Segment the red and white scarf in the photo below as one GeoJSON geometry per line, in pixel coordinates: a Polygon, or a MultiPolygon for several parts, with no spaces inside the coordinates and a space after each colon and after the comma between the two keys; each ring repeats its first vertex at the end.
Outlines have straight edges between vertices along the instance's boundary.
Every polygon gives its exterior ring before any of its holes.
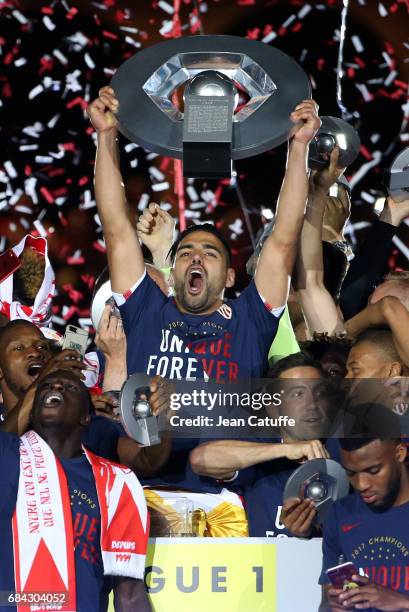
{"type": "MultiPolygon", "coordinates": [[[[42,592],[55,593],[68,592],[66,603],[57,605],[47,604],[37,604],[36,610],[60,610],[66,612],[76,611],[76,590],[73,529],[70,500],[65,472],[48,444],[35,431],[29,431],[20,438],[20,475],[16,508],[12,519],[13,531],[15,586],[16,592],[42,592]]],[[[87,458],[93,470],[101,515],[101,550],[104,569],[104,574],[143,579],[148,535],[148,515],[142,487],[131,470],[95,455],[84,449],[87,458]]],[[[29,612],[32,607],[20,605],[17,612],[29,612]]]]}
{"type": "Polygon", "coordinates": [[[27,306],[23,305],[18,301],[13,299],[13,274],[0,283],[0,313],[5,315],[9,320],[20,319],[28,320],[37,325],[45,325],[50,321],[51,315],[51,305],[55,289],[55,276],[48,257],[47,240],[41,236],[37,238],[31,235],[27,235],[16,245],[11,249],[19,258],[25,247],[30,247],[45,258],[45,268],[43,281],[34,301],[33,306],[27,306]]]}

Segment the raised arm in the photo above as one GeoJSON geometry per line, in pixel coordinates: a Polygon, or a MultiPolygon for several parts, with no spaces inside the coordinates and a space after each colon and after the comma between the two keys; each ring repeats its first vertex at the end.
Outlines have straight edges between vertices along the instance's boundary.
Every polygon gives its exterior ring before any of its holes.
{"type": "Polygon", "coordinates": [[[388,197],[380,217],[371,225],[352,262],[342,285],[340,297],[340,304],[345,320],[350,319],[366,307],[369,297],[376,285],[380,282],[388,267],[387,262],[392,246],[392,240],[399,226],[409,214],[409,198],[399,203],[388,197]]]}
{"type": "Polygon", "coordinates": [[[391,330],[396,348],[405,366],[409,369],[409,312],[397,297],[391,296],[387,296],[374,303],[369,305],[354,317],[347,321],[346,328],[348,335],[355,337],[370,327],[375,327],[387,325],[391,330]]]}
{"type": "Polygon", "coordinates": [[[126,293],[142,276],[145,268],[141,248],[134,228],[128,215],[127,206],[120,168],[117,138],[117,122],[114,114],[118,109],[118,101],[111,87],[104,87],[100,92],[99,97],[88,106],[88,114],[97,134],[97,153],[95,165],[95,191],[97,206],[105,238],[112,291],[119,293],[126,293]]]}
{"type": "Polygon", "coordinates": [[[335,303],[331,295],[324,285],[324,268],[322,242],[322,228],[327,196],[329,188],[337,179],[344,169],[337,169],[337,163],[340,151],[335,147],[331,155],[329,167],[317,173],[310,181],[309,195],[306,214],[301,234],[301,238],[294,282],[298,296],[311,337],[314,332],[326,332],[331,335],[344,330],[344,326],[335,303]]]}
{"type": "Polygon", "coordinates": [[[318,108],[314,100],[305,100],[299,104],[291,115],[291,120],[301,123],[294,128],[294,135],[290,143],[289,148],[286,171],[277,206],[275,227],[263,245],[255,275],[255,281],[258,291],[272,308],[278,308],[285,305],[288,295],[290,279],[294,264],[306,206],[308,190],[307,157],[309,143],[314,136],[320,125],[320,120],[317,113],[318,108]]]}

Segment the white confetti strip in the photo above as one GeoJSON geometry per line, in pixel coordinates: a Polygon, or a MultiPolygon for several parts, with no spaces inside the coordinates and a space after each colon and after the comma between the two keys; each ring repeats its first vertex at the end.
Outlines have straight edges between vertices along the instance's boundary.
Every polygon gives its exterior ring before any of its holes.
{"type": "Polygon", "coordinates": [[[68,60],[64,54],[60,51],[58,49],[54,49],[52,53],[53,53],[54,57],[64,65],[66,65],[68,64],[68,60]]]}
{"type": "Polygon", "coordinates": [[[138,41],[136,41],[132,38],[130,36],[126,36],[125,38],[125,42],[136,48],[140,48],[141,47],[141,43],[138,41]]]}
{"type": "Polygon", "coordinates": [[[393,240],[394,243],[398,248],[405,256],[409,261],[409,249],[401,239],[396,236],[394,236],[392,240],[393,240]]]}
{"type": "Polygon", "coordinates": [[[13,164],[9,159],[8,161],[4,162],[4,167],[9,177],[12,178],[12,179],[17,177],[17,173],[13,164]]]}
{"type": "Polygon", "coordinates": [[[43,85],[39,84],[30,91],[28,97],[31,100],[44,91],[43,85]]]}
{"type": "Polygon", "coordinates": [[[155,192],[163,191],[170,188],[168,187],[170,187],[168,182],[161,182],[163,183],[159,183],[152,185],[152,190],[155,192]]]}
{"type": "Polygon", "coordinates": [[[168,14],[171,15],[173,15],[174,11],[174,7],[164,0],[160,0],[158,3],[158,6],[168,14]]]}
{"type": "Polygon", "coordinates": [[[60,117],[60,114],[57,114],[53,116],[47,124],[47,126],[49,129],[53,129],[55,126],[60,117]]]}
{"type": "Polygon", "coordinates": [[[149,202],[149,198],[150,199],[148,194],[145,193],[141,195],[138,205],[138,210],[142,211],[145,209],[149,202]]]}
{"type": "Polygon", "coordinates": [[[20,199],[23,194],[23,193],[22,189],[17,189],[9,200],[9,204],[12,205],[16,204],[20,199]]]}
{"type": "Polygon", "coordinates": [[[48,30],[52,31],[57,27],[47,14],[46,16],[43,17],[43,22],[45,26],[48,30]]]}
{"type": "Polygon", "coordinates": [[[12,13],[13,17],[22,24],[24,25],[28,23],[28,21],[26,17],[20,12],[17,10],[13,10],[12,13]]]}
{"type": "Polygon", "coordinates": [[[129,143],[125,145],[125,151],[128,153],[137,148],[140,146],[134,143],[129,143]]]}
{"type": "Polygon", "coordinates": [[[46,236],[47,238],[47,232],[43,225],[42,224],[37,218],[33,223],[34,226],[40,235],[41,236],[45,238],[46,236]]]}
{"type": "Polygon", "coordinates": [[[90,55],[88,54],[90,53],[85,53],[84,56],[84,60],[87,65],[90,69],[94,69],[95,68],[95,64],[90,55]]]}
{"type": "Polygon", "coordinates": [[[394,80],[397,77],[398,73],[396,70],[392,70],[394,71],[391,71],[387,78],[384,80],[384,84],[385,86],[389,86],[394,80]]]}
{"type": "Polygon", "coordinates": [[[364,47],[361,42],[360,38],[356,35],[353,35],[351,38],[353,44],[357,53],[361,53],[364,49],[364,47]]]}
{"type": "Polygon", "coordinates": [[[304,18],[312,9],[312,8],[310,4],[305,4],[300,10],[297,15],[297,16],[300,20],[304,18]]]}
{"type": "Polygon", "coordinates": [[[35,162],[41,164],[46,164],[51,163],[53,162],[53,158],[50,156],[41,155],[37,155],[36,157],[35,155],[35,162]]]}
{"type": "Polygon", "coordinates": [[[385,7],[382,3],[379,3],[378,6],[378,11],[381,17],[384,17],[388,15],[388,12],[385,7]]]}
{"type": "Polygon", "coordinates": [[[197,201],[199,197],[196,190],[193,186],[189,185],[188,187],[187,185],[186,191],[189,197],[192,201],[197,201]]]}
{"type": "Polygon", "coordinates": [[[264,43],[268,43],[275,39],[277,37],[277,33],[274,31],[272,31],[262,38],[262,42],[264,43]]]}
{"type": "Polygon", "coordinates": [[[159,181],[163,181],[165,179],[165,175],[156,167],[155,166],[151,166],[149,169],[149,173],[151,176],[153,178],[159,181]]]}
{"type": "Polygon", "coordinates": [[[377,165],[381,161],[382,157],[382,153],[379,151],[375,151],[372,153],[373,159],[369,161],[362,165],[359,169],[354,175],[349,182],[352,190],[371,168],[377,165]]]}
{"type": "Polygon", "coordinates": [[[371,204],[373,204],[374,203],[376,198],[368,193],[364,191],[360,193],[362,200],[363,200],[371,204]]]}

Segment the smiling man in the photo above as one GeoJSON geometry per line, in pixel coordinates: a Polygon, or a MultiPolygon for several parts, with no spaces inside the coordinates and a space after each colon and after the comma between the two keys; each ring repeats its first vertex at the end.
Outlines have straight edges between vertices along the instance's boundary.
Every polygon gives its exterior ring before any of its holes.
{"type": "MultiPolygon", "coordinates": [[[[201,444],[190,453],[191,468],[200,475],[230,481],[245,500],[250,536],[259,537],[286,537],[294,535],[280,520],[284,490],[287,480],[302,461],[337,455],[338,448],[335,440],[327,440],[327,449],[322,440],[333,430],[336,413],[336,404],[333,390],[317,362],[307,354],[300,352],[282,359],[270,370],[273,388],[270,393],[279,391],[282,401],[279,407],[267,406],[268,416],[287,415],[295,420],[295,425],[281,428],[281,432],[271,431],[272,440],[214,440],[201,444]]],[[[295,509],[293,504],[292,511],[298,516],[305,513],[305,521],[312,520],[315,511],[313,506],[301,500],[295,509]]]]}
{"type": "MultiPolygon", "coordinates": [[[[308,194],[307,157],[309,144],[320,125],[315,101],[303,100],[290,115],[295,125],[289,148],[287,167],[280,195],[274,230],[264,243],[254,279],[237,300],[224,300],[224,290],[234,285],[234,272],[231,266],[229,246],[214,226],[194,226],[182,234],[173,249],[174,256],[172,277],[175,299],[165,297],[147,275],[138,238],[128,214],[124,189],[120,172],[115,113],[120,105],[111,87],[104,87],[88,109],[91,121],[97,132],[98,146],[95,169],[95,193],[106,244],[111,283],[124,323],[128,348],[128,371],[162,375],[167,378],[210,378],[222,381],[231,381],[250,376],[261,376],[268,367],[268,352],[277,330],[279,319],[285,306],[308,194]]],[[[162,217],[158,205],[151,204],[138,224],[138,233],[152,236],[162,217]]]]}
{"type": "MultiPolygon", "coordinates": [[[[130,470],[91,453],[81,445],[83,434],[90,422],[90,404],[88,392],[76,375],[67,371],[56,371],[43,378],[38,387],[31,416],[31,429],[21,437],[0,431],[0,540],[3,546],[0,561],[0,592],[31,591],[49,593],[64,592],[66,597],[60,610],[107,611],[109,590],[114,589],[115,610],[145,612],[152,610],[145,591],[143,580],[148,532],[147,510],[142,489],[134,474],[130,470]]],[[[50,609],[50,603],[40,603],[36,610],[50,609]]]]}

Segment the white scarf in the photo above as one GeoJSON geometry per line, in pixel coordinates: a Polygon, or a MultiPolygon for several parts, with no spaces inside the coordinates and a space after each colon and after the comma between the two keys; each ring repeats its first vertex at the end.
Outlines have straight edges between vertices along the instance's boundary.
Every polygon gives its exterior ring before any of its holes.
{"type": "Polygon", "coordinates": [[[44,256],[45,262],[45,268],[43,282],[35,298],[33,306],[27,306],[23,305],[18,301],[13,299],[13,279],[14,275],[10,275],[7,279],[0,283],[0,312],[5,315],[9,320],[20,319],[28,320],[37,325],[45,325],[50,321],[51,315],[51,305],[55,289],[55,277],[48,256],[47,242],[45,238],[27,235],[16,245],[11,250],[19,257],[26,246],[30,247],[38,253],[44,256]]]}
{"type": "MultiPolygon", "coordinates": [[[[76,611],[76,590],[73,529],[70,500],[65,472],[48,444],[35,431],[29,431],[20,438],[20,475],[16,508],[13,517],[13,528],[15,588],[19,592],[68,592],[67,601],[62,605],[45,604],[34,609],[70,611],[76,611]]],[[[98,498],[101,517],[101,551],[105,575],[112,575],[143,579],[148,535],[148,515],[142,487],[131,470],[95,455],[84,449],[86,456],[92,467],[98,498]]],[[[32,607],[19,605],[17,609],[21,612],[30,611],[32,607]]]]}

